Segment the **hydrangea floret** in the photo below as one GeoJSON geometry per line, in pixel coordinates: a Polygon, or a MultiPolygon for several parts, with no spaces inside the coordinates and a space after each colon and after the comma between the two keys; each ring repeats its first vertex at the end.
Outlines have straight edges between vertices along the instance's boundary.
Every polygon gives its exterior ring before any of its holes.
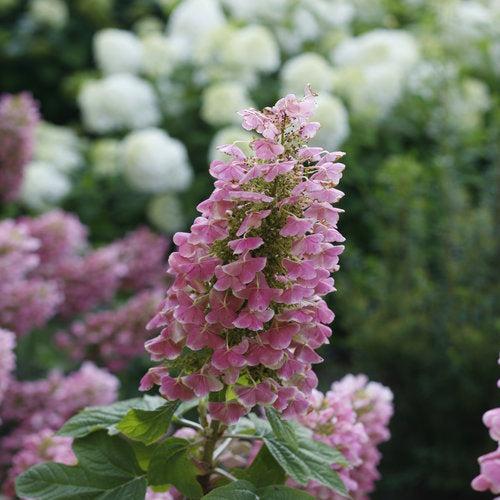
{"type": "Polygon", "coordinates": [[[227,424],[234,423],[256,405],[272,406],[288,418],[304,413],[309,405],[308,396],[318,383],[311,365],[323,361],[315,350],[327,343],[332,332],[329,326],[335,316],[321,297],[336,289],[331,273],[338,270],[343,238],[336,227],[342,209],[333,206],[344,194],[336,188],[345,166],[338,161],[344,154],[307,145],[319,128],[319,123],[309,121],[315,109],[315,94],[308,88],[302,100],[291,94],[262,110],[248,109],[241,112],[243,128],[257,135],[250,144],[253,154],[248,156],[235,144],[223,145],[218,149],[227,155],[227,160],[214,160],[209,169],[215,180],[213,193],[197,207],[201,215],[196,218],[189,232],[176,234],[173,238],[178,250],[170,255],[168,272],[174,279],[159,311],[147,326],[151,329],[162,328],[160,334],[145,344],[154,361],[161,362],[142,377],[141,390],[147,390],[158,384],[162,396],[169,400],[188,400],[209,395],[208,411],[212,418],[227,424]]]}
{"type": "MultiPolygon", "coordinates": [[[[474,478],[471,484],[472,488],[477,491],[489,491],[495,495],[497,495],[496,500],[500,499],[500,406],[486,412],[483,416],[483,423],[488,428],[490,436],[497,444],[497,449],[478,458],[478,462],[480,467],[480,474],[474,478]]],[[[500,378],[496,383],[500,389],[500,378]]],[[[500,356],[497,363],[500,364],[500,356]]]]}

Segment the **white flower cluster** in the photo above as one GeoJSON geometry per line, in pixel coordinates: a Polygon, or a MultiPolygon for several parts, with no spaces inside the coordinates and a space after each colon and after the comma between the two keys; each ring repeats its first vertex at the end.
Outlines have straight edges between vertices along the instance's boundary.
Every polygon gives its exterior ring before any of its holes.
{"type": "Polygon", "coordinates": [[[121,146],[121,156],[123,164],[125,178],[132,188],[147,193],[158,193],[182,191],[188,187],[192,177],[192,172],[184,145],[179,141],[171,137],[161,129],[153,128],[149,128],[133,132],[126,136],[121,146]]]}
{"type": "Polygon", "coordinates": [[[48,210],[59,204],[62,200],[71,191],[71,184],[67,176],[51,164],[39,161],[32,161],[26,168],[21,189],[21,194],[20,198],[25,205],[36,212],[40,212],[48,210]]]}
{"type": "Polygon", "coordinates": [[[38,126],[36,132],[36,139],[34,155],[34,160],[45,162],[50,164],[57,168],[60,172],[69,173],[79,168],[83,165],[83,146],[82,141],[72,129],[68,127],[59,126],[45,122],[41,122],[38,126]]]}
{"type": "Polygon", "coordinates": [[[149,221],[159,230],[165,233],[174,233],[184,228],[185,226],[185,215],[180,202],[177,196],[171,193],[156,195],[151,200],[148,206],[147,213],[149,221]]]}
{"type": "Polygon", "coordinates": [[[129,31],[109,28],[102,30],[96,34],[93,41],[94,49],[94,56],[99,67],[104,74],[127,73],[137,73],[141,70],[143,62],[143,54],[142,45],[138,37],[129,31]]]}
{"type": "Polygon", "coordinates": [[[31,0],[29,6],[29,14],[31,18],[36,24],[48,26],[57,29],[63,28],[67,23],[69,15],[67,6],[64,0],[31,0]]]}
{"type": "Polygon", "coordinates": [[[160,118],[157,99],[152,87],[148,82],[132,74],[118,73],[106,77],[101,80],[93,80],[85,83],[79,95],[78,100],[83,116],[84,124],[89,131],[100,134],[117,131],[142,128],[155,125],[159,122],[160,118]]]}
{"type": "Polygon", "coordinates": [[[69,127],[58,126],[47,122],[42,122],[37,126],[33,160],[27,166],[21,189],[21,199],[26,206],[37,212],[45,211],[58,205],[71,190],[71,183],[70,174],[83,166],[85,145],[82,139],[69,127]]]}
{"type": "Polygon", "coordinates": [[[406,31],[378,29],[359,36],[347,39],[339,44],[333,52],[332,57],[335,67],[335,86],[348,103],[351,109],[358,115],[376,120],[384,118],[400,98],[404,90],[407,78],[412,69],[419,59],[419,47],[417,42],[411,34],[406,31]]]}
{"type": "Polygon", "coordinates": [[[241,122],[241,117],[236,113],[240,110],[253,106],[245,87],[237,82],[222,82],[215,83],[207,87],[203,92],[202,101],[201,115],[206,122],[212,125],[217,126],[232,124],[237,124],[241,122]]]}

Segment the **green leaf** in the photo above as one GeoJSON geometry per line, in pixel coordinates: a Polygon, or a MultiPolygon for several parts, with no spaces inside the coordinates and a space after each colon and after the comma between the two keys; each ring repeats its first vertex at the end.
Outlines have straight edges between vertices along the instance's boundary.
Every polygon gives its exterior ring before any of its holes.
{"type": "Polygon", "coordinates": [[[285,479],[285,474],[283,469],[278,463],[265,446],[263,446],[248,469],[235,469],[231,472],[239,479],[245,479],[258,487],[262,487],[284,483],[285,479]]]}
{"type": "Polygon", "coordinates": [[[143,472],[136,461],[134,453],[130,446],[122,438],[109,436],[105,431],[99,431],[74,442],[73,449],[78,459],[78,465],[74,466],[52,463],[45,463],[34,466],[26,471],[16,479],[17,496],[46,500],[119,500],[125,498],[129,500],[143,500],[146,492],[147,483],[143,472]]]}
{"type": "Polygon", "coordinates": [[[200,472],[188,455],[188,450],[191,444],[187,440],[174,437],[170,437],[156,447],[150,462],[148,473],[148,484],[155,486],[167,484],[172,484],[185,495],[190,498],[200,498],[203,493],[200,485],[197,480],[197,476],[200,472]]]}
{"type": "Polygon", "coordinates": [[[282,420],[277,412],[274,408],[267,407],[265,411],[266,411],[266,415],[273,432],[277,439],[290,445],[296,448],[298,444],[295,433],[293,429],[289,423],[282,420]]]}
{"type": "Polygon", "coordinates": [[[259,500],[259,496],[257,495],[255,486],[247,481],[239,480],[213,490],[202,498],[204,499],[219,500],[259,500]]]}
{"type": "Polygon", "coordinates": [[[347,495],[347,491],[337,472],[332,469],[332,464],[348,465],[348,463],[339,451],[323,443],[318,442],[312,439],[307,429],[295,423],[288,423],[287,430],[283,433],[277,420],[271,414],[271,420],[267,422],[250,414],[250,418],[254,424],[257,434],[261,436],[270,453],[287,474],[301,484],[307,484],[309,480],[314,479],[341,494],[347,495]],[[271,422],[272,420],[278,432],[272,432],[271,422]],[[288,435],[288,430],[294,434],[294,438],[290,440],[288,435]]]}
{"type": "Polygon", "coordinates": [[[133,450],[138,463],[142,470],[147,472],[150,462],[152,456],[157,447],[157,443],[147,446],[139,441],[132,441],[132,439],[129,443],[133,450]]]}
{"type": "Polygon", "coordinates": [[[326,454],[323,446],[319,446],[313,440],[302,438],[298,438],[298,448],[291,447],[285,443],[279,441],[273,436],[266,436],[263,438],[266,446],[277,461],[283,468],[285,472],[301,484],[307,484],[309,480],[313,479],[341,494],[347,496],[347,491],[337,472],[330,467],[334,464],[339,463],[339,460],[331,459],[338,454],[341,456],[339,452],[329,450],[326,454]]]}
{"type": "Polygon", "coordinates": [[[179,405],[179,402],[169,402],[154,410],[145,410],[133,408],[129,410],[123,419],[117,424],[116,428],[122,433],[131,439],[140,441],[147,445],[152,444],[164,435],[167,431],[173,416],[179,405]]]}
{"type": "Polygon", "coordinates": [[[264,488],[259,489],[258,493],[260,500],[314,500],[314,497],[307,493],[306,492],[281,485],[272,485],[264,488]]]}
{"type": "Polygon", "coordinates": [[[115,403],[111,405],[91,407],[85,409],[68,420],[58,432],[58,435],[76,438],[80,438],[96,431],[105,429],[111,434],[116,433],[115,425],[125,416],[130,409],[134,408],[138,409],[153,410],[165,402],[164,398],[158,397],[146,396],[142,398],[136,398],[115,403]]]}

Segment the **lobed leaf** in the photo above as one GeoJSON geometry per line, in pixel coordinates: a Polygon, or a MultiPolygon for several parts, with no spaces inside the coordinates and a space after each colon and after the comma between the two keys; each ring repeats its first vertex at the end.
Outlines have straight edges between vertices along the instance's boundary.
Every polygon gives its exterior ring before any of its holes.
{"type": "Polygon", "coordinates": [[[54,463],[45,463],[37,465],[29,469],[19,476],[16,481],[16,491],[18,496],[43,500],[117,500],[125,498],[132,500],[143,500],[146,492],[147,483],[144,473],[139,466],[132,449],[123,439],[116,436],[110,436],[104,431],[98,431],[84,438],[76,440],[73,445],[73,449],[78,460],[78,466],[70,466],[54,463]]]}
{"type": "Polygon", "coordinates": [[[164,435],[167,431],[173,416],[179,406],[180,402],[168,402],[163,405],[153,410],[144,410],[136,408],[130,409],[122,420],[116,425],[116,429],[131,439],[139,441],[147,445],[152,444],[164,435]]]}

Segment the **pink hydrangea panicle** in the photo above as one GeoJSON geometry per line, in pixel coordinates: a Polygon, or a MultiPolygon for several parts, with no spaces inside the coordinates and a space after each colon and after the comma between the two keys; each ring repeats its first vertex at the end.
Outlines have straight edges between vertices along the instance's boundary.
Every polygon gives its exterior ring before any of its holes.
{"type": "Polygon", "coordinates": [[[321,361],[315,350],[329,341],[331,330],[328,326],[334,316],[321,297],[335,289],[330,274],[338,270],[338,258],[344,247],[335,244],[344,240],[336,228],[341,210],[332,206],[343,194],[336,189],[344,166],[337,161],[342,154],[306,145],[319,127],[319,123],[309,121],[315,107],[315,96],[309,89],[303,99],[290,94],[264,110],[247,109],[241,112],[243,128],[256,134],[251,144],[252,154],[246,155],[235,145],[224,145],[219,148],[227,158],[213,161],[209,171],[215,179],[213,193],[197,207],[201,214],[194,222],[189,233],[177,233],[173,239],[178,249],[170,255],[168,271],[174,280],[149,328],[162,328],[160,335],[146,344],[152,359],[160,363],[161,371],[154,368],[143,380],[142,389],[159,384],[162,395],[168,399],[185,399],[219,393],[208,407],[211,417],[232,424],[256,405],[273,406],[289,419],[307,411],[309,396],[318,382],[310,366],[321,361]]]}
{"type": "MultiPolygon", "coordinates": [[[[478,461],[480,468],[480,474],[473,479],[471,483],[472,488],[477,491],[489,491],[496,495],[500,495],[500,407],[487,411],[483,416],[483,422],[488,429],[491,437],[496,442],[497,450],[478,457],[478,461]]],[[[500,377],[497,382],[497,385],[500,389],[500,377]]],[[[500,364],[500,356],[497,363],[500,364]]]]}
{"type": "Polygon", "coordinates": [[[0,96],[0,201],[8,202],[15,200],[18,196],[24,174],[24,168],[31,159],[33,154],[36,127],[39,121],[39,113],[37,104],[29,93],[22,93],[18,95],[11,95],[7,94],[0,96]]]}

